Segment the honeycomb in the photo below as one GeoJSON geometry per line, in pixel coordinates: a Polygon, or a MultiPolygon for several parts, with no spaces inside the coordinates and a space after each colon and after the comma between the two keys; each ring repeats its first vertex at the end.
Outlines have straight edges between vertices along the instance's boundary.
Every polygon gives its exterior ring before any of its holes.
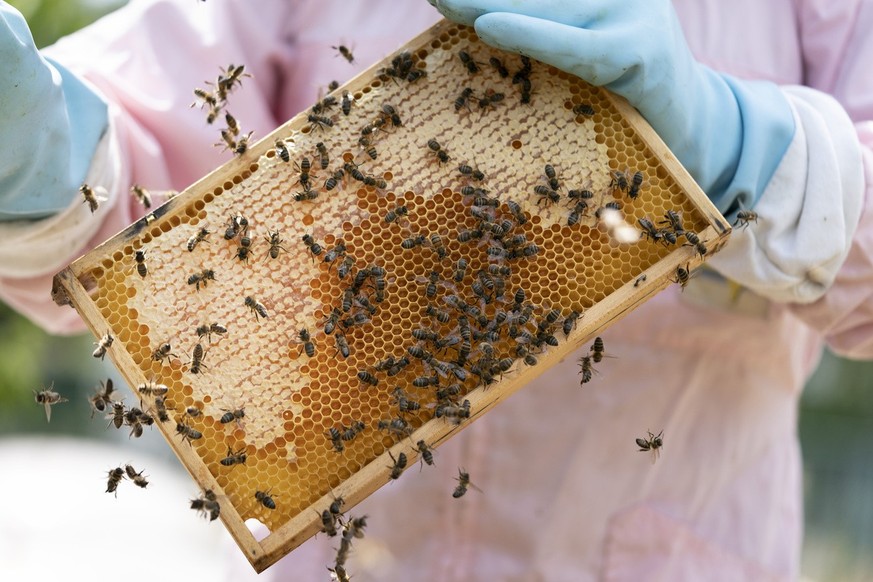
{"type": "MultiPolygon", "coordinates": [[[[406,452],[412,466],[419,437],[436,446],[470,422],[435,417],[445,400],[438,401],[437,390],[456,384],[455,405],[469,399],[472,420],[676,277],[676,267],[698,264],[703,258],[690,246],[642,237],[637,242],[616,242],[599,211],[614,202],[629,225],[645,218],[658,225],[670,209],[715,253],[730,229],[636,113],[620,99],[544,64],[532,61],[528,73],[519,57],[484,46],[470,29],[443,21],[406,45],[417,71],[427,73],[413,82],[386,74],[391,57],[332,93],[339,103],[318,113],[331,122],[313,120],[308,110],[59,274],[58,283],[98,337],[108,331],[117,339],[108,353],[131,385],[166,384],[170,421],[156,424],[200,485],[221,493],[222,518],[259,572],[320,529],[318,514],[341,492],[350,507],[389,480],[390,453],[406,452]],[[488,385],[470,368],[485,357],[482,335],[492,328],[500,332],[488,339],[495,361],[510,358],[488,385]],[[450,305],[452,295],[463,299],[475,341],[463,367],[445,363],[460,361],[460,311],[450,305]],[[546,343],[509,335],[494,323],[502,312],[523,331],[551,336],[546,343]],[[569,191],[590,190],[589,208],[573,217],[569,191]],[[631,180],[638,171],[643,178],[636,198],[615,185],[616,177],[631,180]],[[377,428],[399,417],[415,432],[410,438],[377,428]],[[265,524],[271,534],[257,542],[243,523],[250,518],[265,524]],[[331,429],[346,431],[358,421],[365,427],[351,440],[331,439],[331,429]],[[411,363],[399,370],[378,370],[377,363],[406,356],[411,363]],[[559,201],[535,193],[551,187],[546,165],[553,167],[559,201]],[[230,241],[223,235],[239,214],[249,223],[230,241]],[[297,200],[304,191],[304,157],[310,162],[311,200],[297,200]],[[481,233],[483,212],[493,225],[506,221],[503,234],[481,233]],[[443,340],[441,346],[412,337],[415,329],[427,329],[443,340]],[[561,324],[572,311],[582,314],[566,339],[561,324]],[[530,367],[519,358],[518,346],[525,346],[540,362],[530,367]],[[474,206],[474,188],[500,206],[474,206]],[[430,363],[409,354],[417,345],[437,358],[430,363]],[[510,267],[505,278],[480,276],[490,268],[510,267]],[[325,184],[344,163],[347,170],[330,191],[325,184]],[[551,309],[561,312],[553,325],[537,328],[551,309]],[[447,324],[425,312],[429,306],[450,314],[447,324]],[[439,386],[417,387],[413,381],[436,376],[439,386]],[[245,453],[246,463],[222,464],[226,457],[245,453]],[[367,145],[361,146],[362,128],[375,125],[367,145]],[[275,500],[274,510],[255,497],[260,491],[275,500]],[[347,115],[341,110],[344,90],[353,98],[347,115]],[[398,413],[401,399],[421,407],[398,413]],[[371,178],[368,185],[349,174],[354,169],[371,178]],[[531,321],[524,324],[519,313],[530,304],[531,321]],[[331,262],[324,260],[342,243],[346,248],[331,262]],[[168,343],[166,358],[155,359],[155,350],[168,343]],[[223,326],[200,337],[198,326],[223,326]],[[144,252],[145,278],[137,263],[137,252],[144,252]],[[368,273],[373,265],[385,269],[382,278],[368,273]],[[323,248],[315,255],[303,235],[323,248]],[[195,418],[184,412],[191,406],[203,412],[195,418]],[[457,260],[467,260],[467,269],[458,274],[457,260]],[[323,169],[319,141],[329,157],[323,169]],[[336,309],[333,334],[325,332],[336,309]],[[523,219],[506,204],[518,203],[523,219]],[[347,340],[347,358],[337,337],[347,340]],[[503,77],[493,58],[509,71],[503,77]]],[[[154,399],[140,394],[145,406],[154,406],[154,399]]]]}

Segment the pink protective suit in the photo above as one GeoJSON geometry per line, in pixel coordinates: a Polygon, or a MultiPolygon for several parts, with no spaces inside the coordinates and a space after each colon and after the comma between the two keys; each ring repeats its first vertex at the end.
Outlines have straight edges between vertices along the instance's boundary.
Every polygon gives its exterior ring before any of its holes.
{"type": "MultiPolygon", "coordinates": [[[[762,220],[736,237],[713,262],[717,270],[753,289],[734,301],[723,279],[711,272],[699,275],[682,294],[675,288],[658,295],[603,336],[612,360],[604,360],[594,381],[580,389],[575,360],[569,357],[437,451],[435,468],[412,470],[353,510],[370,516],[366,538],[357,546],[348,568],[355,580],[500,581],[661,580],[782,580],[798,578],[802,530],[801,469],[797,435],[797,400],[825,342],[841,354],[867,358],[873,353],[873,208],[870,204],[873,136],[873,3],[862,0],[734,0],[680,0],[674,3],[696,58],[716,69],[739,77],[771,80],[783,87],[795,114],[796,136],[757,208],[762,220]],[[664,429],[664,449],[656,465],[636,449],[633,438],[664,429]],[[458,500],[450,496],[459,465],[466,468],[479,489],[458,500]]],[[[154,189],[183,188],[228,157],[212,147],[217,133],[190,104],[191,90],[228,63],[244,63],[254,76],[232,99],[231,107],[259,137],[315,101],[318,89],[336,78],[342,82],[439,18],[424,0],[372,1],[134,0],[127,8],[57,44],[49,54],[93,83],[112,105],[110,135],[94,166],[114,185],[103,228],[92,235],[92,246],[134,219],[137,209],[125,192],[133,181],[154,189]],[[329,48],[340,43],[354,47],[357,63],[353,68],[329,48]]],[[[0,267],[3,298],[57,332],[77,326],[72,310],[49,307],[47,273],[0,267]]],[[[336,542],[321,537],[306,543],[272,570],[286,580],[325,580],[336,542]]],[[[59,254],[55,268],[73,257],[59,254]]]]}

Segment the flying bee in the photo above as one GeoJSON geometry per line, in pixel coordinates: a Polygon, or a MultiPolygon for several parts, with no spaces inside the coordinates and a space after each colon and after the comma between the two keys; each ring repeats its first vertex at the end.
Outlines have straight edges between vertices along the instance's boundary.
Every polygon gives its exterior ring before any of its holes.
{"type": "Polygon", "coordinates": [[[584,384],[588,382],[592,379],[594,371],[592,365],[592,356],[583,356],[578,359],[580,369],[579,373],[582,377],[580,384],[584,384]]]}
{"type": "Polygon", "coordinates": [[[233,115],[228,112],[225,112],[225,118],[227,126],[228,132],[234,136],[238,136],[240,132],[239,124],[233,115]]]}
{"type": "Polygon", "coordinates": [[[217,500],[217,497],[211,489],[205,489],[201,497],[190,500],[190,508],[199,512],[205,517],[209,517],[212,522],[220,516],[220,505],[217,500]]]}
{"type": "MultiPolygon", "coordinates": [[[[208,105],[213,108],[218,106],[218,100],[213,93],[200,88],[195,88],[193,92],[200,102],[200,106],[201,110],[204,105],[208,105]]],[[[193,107],[199,103],[196,99],[189,107],[193,107]]]]}
{"type": "Polygon", "coordinates": [[[237,451],[233,451],[231,447],[228,447],[226,457],[220,460],[220,464],[224,466],[233,466],[237,464],[246,464],[247,456],[245,452],[245,446],[237,451]]]}
{"type": "Polygon", "coordinates": [[[127,476],[130,479],[134,482],[134,484],[141,488],[145,488],[148,486],[148,482],[146,478],[142,476],[143,471],[137,472],[133,466],[129,464],[126,464],[124,469],[127,476]]]}
{"type": "Polygon", "coordinates": [[[312,236],[308,234],[304,234],[302,237],[303,242],[313,255],[318,256],[322,253],[323,249],[321,245],[316,242],[312,236]]]}
{"type": "Polygon", "coordinates": [[[348,91],[344,90],[342,95],[341,108],[344,115],[348,116],[350,112],[353,100],[348,91]]]}
{"type": "Polygon", "coordinates": [[[145,209],[151,208],[152,201],[151,200],[151,196],[148,190],[147,190],[138,184],[131,185],[130,191],[137,200],[142,204],[145,209]]]}
{"type": "Polygon", "coordinates": [[[466,51],[462,50],[458,52],[458,56],[461,61],[470,74],[474,74],[480,71],[477,63],[473,59],[466,51]]]}
{"type": "Polygon", "coordinates": [[[353,64],[355,59],[353,54],[351,50],[347,47],[343,45],[337,46],[330,47],[337,51],[340,56],[341,56],[351,64],[353,64]]]}
{"type": "Polygon", "coordinates": [[[335,340],[338,352],[344,357],[342,358],[348,358],[350,354],[350,350],[348,342],[343,334],[337,333],[335,336],[335,340]]]}
{"type": "Polygon", "coordinates": [[[396,459],[389,450],[389,455],[394,463],[393,466],[388,467],[391,469],[390,478],[395,480],[399,478],[405,468],[407,464],[407,458],[405,453],[401,452],[396,459]]]}
{"type": "Polygon", "coordinates": [[[268,314],[266,309],[263,304],[262,304],[256,300],[251,296],[246,296],[244,302],[245,306],[249,308],[255,315],[257,321],[259,317],[268,318],[268,314]]]}
{"type": "Polygon", "coordinates": [[[195,285],[195,288],[198,292],[201,285],[205,288],[210,280],[215,281],[215,274],[213,269],[204,269],[199,272],[190,275],[187,280],[187,285],[195,285]]]}
{"type": "Polygon", "coordinates": [[[202,370],[200,369],[206,367],[204,363],[203,365],[204,351],[203,347],[201,343],[197,343],[194,348],[192,354],[192,358],[190,364],[190,368],[191,373],[196,374],[200,373],[202,370]]]}
{"type": "Polygon", "coordinates": [[[245,65],[235,65],[231,64],[225,69],[221,69],[221,74],[218,78],[217,86],[220,93],[226,94],[233,90],[234,86],[238,84],[241,85],[242,79],[244,77],[252,77],[252,75],[245,72],[245,65]]]}
{"type": "Polygon", "coordinates": [[[459,468],[459,477],[457,478],[458,484],[454,490],[453,497],[457,499],[463,496],[467,491],[469,486],[481,492],[481,490],[471,482],[469,474],[463,469],[459,468]]]}
{"type": "Polygon", "coordinates": [[[207,236],[212,233],[205,227],[200,227],[198,231],[187,240],[186,248],[191,253],[197,245],[202,242],[206,240],[207,236]]]}
{"type": "Polygon", "coordinates": [[[111,404],[112,408],[112,412],[105,417],[111,419],[110,425],[114,425],[116,429],[120,429],[123,425],[125,420],[125,408],[123,402],[119,401],[113,401],[111,404]]]}
{"type": "Polygon", "coordinates": [[[658,459],[660,455],[660,450],[663,445],[663,430],[656,437],[652,432],[647,431],[648,438],[636,438],[635,440],[640,452],[652,452],[652,463],[654,464],[658,459]]]}
{"type": "MultiPolygon", "coordinates": [[[[79,189],[79,191],[83,197],[83,203],[87,203],[92,214],[99,208],[100,203],[109,199],[105,196],[99,195],[91,187],[86,184],[82,184],[79,189]]],[[[96,187],[97,192],[101,192],[106,193],[105,189],[101,187],[96,187]]]]}
{"type": "Polygon", "coordinates": [[[108,471],[107,493],[112,492],[117,496],[117,489],[118,485],[124,477],[125,473],[124,469],[120,467],[117,467],[108,471]]]}
{"type": "Polygon", "coordinates": [[[112,405],[112,396],[114,392],[113,382],[111,378],[107,378],[106,384],[100,380],[100,388],[88,399],[92,407],[92,419],[94,411],[103,412],[107,409],[107,407],[112,405]]]}
{"type": "Polygon", "coordinates": [[[269,491],[265,492],[259,490],[256,491],[254,496],[257,501],[262,505],[268,509],[273,510],[277,507],[269,491]]]}
{"type": "Polygon", "coordinates": [[[750,222],[754,222],[757,223],[758,219],[758,213],[750,210],[741,209],[736,215],[736,220],[734,221],[733,226],[737,226],[739,224],[744,229],[748,227],[750,222]]]}
{"type": "Polygon", "coordinates": [[[245,135],[239,138],[235,145],[235,147],[231,148],[236,155],[240,156],[244,154],[248,149],[249,141],[254,132],[250,131],[245,135]]]}
{"type": "Polygon", "coordinates": [[[134,253],[134,258],[136,266],[137,273],[143,278],[147,277],[148,271],[147,266],[145,263],[145,250],[136,250],[134,253]]]}
{"type": "Polygon", "coordinates": [[[34,391],[35,402],[44,406],[47,419],[47,422],[50,422],[51,412],[51,405],[69,401],[53,390],[53,383],[48,389],[44,389],[38,392],[34,391]]]}
{"type": "Polygon", "coordinates": [[[245,417],[245,411],[244,407],[233,409],[221,409],[225,413],[220,417],[219,422],[222,424],[227,424],[234,421],[238,421],[245,417]]]}
{"type": "Polygon", "coordinates": [[[190,444],[192,440],[197,440],[203,437],[202,433],[183,422],[177,421],[176,433],[182,436],[182,439],[190,444]]]}
{"type": "Polygon", "coordinates": [[[372,375],[372,374],[365,370],[362,370],[357,373],[357,376],[361,382],[374,386],[378,385],[378,379],[372,375]]]}
{"type": "Polygon", "coordinates": [[[467,105],[468,100],[472,97],[473,93],[473,89],[469,88],[464,88],[454,102],[454,107],[456,112],[460,111],[460,109],[465,108],[469,109],[467,105]]]}
{"type": "Polygon", "coordinates": [[[321,531],[325,533],[330,537],[335,537],[338,533],[336,526],[337,516],[333,514],[327,509],[326,509],[321,513],[322,527],[321,531]]]}
{"type": "Polygon", "coordinates": [[[582,115],[586,117],[592,117],[595,113],[593,106],[587,103],[580,103],[572,108],[572,112],[576,115],[582,115]]]}
{"type": "Polygon", "coordinates": [[[93,357],[103,360],[107,352],[107,349],[112,345],[114,341],[114,337],[107,331],[98,341],[93,343],[98,347],[91,353],[93,357]]]}
{"type": "Polygon", "coordinates": [[[387,212],[384,218],[385,222],[390,224],[396,221],[399,217],[408,215],[408,207],[404,205],[398,205],[387,212]]]}
{"type": "Polygon", "coordinates": [[[601,362],[604,355],[604,343],[601,337],[597,336],[595,338],[591,348],[592,361],[595,363],[601,362]]]}

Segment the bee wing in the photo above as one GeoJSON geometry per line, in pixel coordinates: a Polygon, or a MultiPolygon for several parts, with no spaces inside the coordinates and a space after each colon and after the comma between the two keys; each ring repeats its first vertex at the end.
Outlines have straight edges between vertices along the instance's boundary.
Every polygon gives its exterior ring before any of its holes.
{"type": "Polygon", "coordinates": [[[51,414],[51,404],[45,401],[44,406],[45,410],[47,419],[47,422],[50,422],[51,414]]]}
{"type": "Polygon", "coordinates": [[[104,202],[108,200],[108,192],[105,187],[97,186],[93,188],[96,199],[100,202],[104,202]]]}

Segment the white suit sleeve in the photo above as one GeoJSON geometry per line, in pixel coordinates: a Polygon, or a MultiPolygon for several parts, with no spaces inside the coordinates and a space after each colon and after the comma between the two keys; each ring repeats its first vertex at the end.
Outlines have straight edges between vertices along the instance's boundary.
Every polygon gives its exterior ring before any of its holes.
{"type": "Polygon", "coordinates": [[[726,247],[711,259],[710,264],[722,274],[762,296],[778,302],[809,303],[819,299],[832,284],[849,251],[860,217],[865,186],[861,150],[856,128],[842,106],[828,94],[801,86],[782,87],[793,109],[796,129],[794,137],[779,166],[754,209],[759,218],[747,227],[736,229],[726,247]]]}

